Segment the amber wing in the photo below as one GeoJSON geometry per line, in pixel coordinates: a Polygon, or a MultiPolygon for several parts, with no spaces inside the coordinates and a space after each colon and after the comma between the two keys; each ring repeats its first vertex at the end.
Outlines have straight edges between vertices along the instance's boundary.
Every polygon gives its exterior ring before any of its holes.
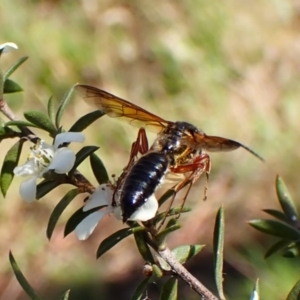
{"type": "Polygon", "coordinates": [[[108,115],[113,118],[117,118],[125,121],[132,125],[140,128],[144,127],[148,130],[153,132],[158,133],[170,123],[167,121],[125,100],[120,98],[100,89],[91,86],[78,84],[75,88],[81,95],[88,104],[91,104],[108,115]]]}
{"type": "Polygon", "coordinates": [[[220,152],[231,151],[239,148],[243,148],[255,156],[262,161],[264,161],[264,159],[258,154],[254,151],[248,147],[236,141],[221,137],[215,136],[209,136],[203,133],[196,133],[198,134],[194,134],[193,138],[189,137],[185,137],[182,142],[195,149],[202,149],[211,152],[220,152]]]}

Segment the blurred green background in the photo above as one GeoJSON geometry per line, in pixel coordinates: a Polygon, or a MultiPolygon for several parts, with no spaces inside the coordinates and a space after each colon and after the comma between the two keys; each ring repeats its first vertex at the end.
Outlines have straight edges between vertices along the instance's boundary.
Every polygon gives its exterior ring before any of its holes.
{"type": "MultiPolygon", "coordinates": [[[[202,202],[204,177],[198,182],[189,195],[188,204],[194,208],[191,213],[181,217],[183,228],[170,236],[169,243],[170,247],[190,243],[206,244],[205,250],[187,265],[193,274],[214,291],[211,254],[214,217],[219,206],[224,203],[226,214],[225,266],[224,272],[226,292],[230,299],[248,299],[256,278],[260,278],[262,299],[283,299],[299,278],[299,261],[273,257],[264,261],[263,256],[266,250],[275,240],[258,233],[246,223],[249,219],[267,217],[260,211],[265,208],[278,208],[274,185],[276,172],[282,176],[295,199],[299,192],[299,165],[300,155],[298,146],[300,131],[299,113],[300,75],[300,4],[294,0],[243,1],[235,0],[222,1],[188,0],[182,1],[112,0],[50,1],[2,0],[0,5],[1,21],[0,43],[13,42],[18,44],[20,50],[1,57],[1,68],[5,69],[21,56],[28,55],[30,59],[12,76],[24,89],[23,93],[7,96],[7,100],[21,119],[23,110],[38,109],[46,110],[47,99],[53,95],[58,102],[67,90],[77,82],[97,86],[134,103],[168,120],[185,120],[201,128],[208,134],[231,138],[251,147],[265,158],[267,163],[262,163],[243,149],[228,153],[213,153],[211,176],[207,202],[202,202]]],[[[1,200],[0,225],[0,300],[13,299],[27,299],[13,275],[8,260],[9,248],[30,282],[47,299],[57,299],[66,289],[71,288],[71,299],[122,299],[128,299],[141,278],[142,261],[136,262],[137,252],[132,239],[126,239],[99,260],[95,260],[95,252],[100,241],[123,225],[109,217],[102,221],[89,241],[79,242],[73,234],[63,240],[63,231],[66,220],[82,203],[83,198],[76,199],[64,214],[50,242],[46,238],[45,231],[49,215],[68,187],[54,191],[35,204],[25,204],[17,194],[20,180],[16,179],[6,198],[1,200]]],[[[110,174],[118,174],[127,162],[130,146],[136,136],[137,129],[112,119],[104,117],[86,131],[86,144],[100,145],[98,155],[102,158],[110,174]]],[[[63,119],[63,124],[67,130],[80,116],[92,110],[76,94],[63,119]]],[[[199,299],[189,288],[184,286],[180,299],[199,299]]],[[[1,143],[1,160],[14,141],[1,143]]],[[[87,163],[79,169],[95,182],[87,163]]],[[[151,299],[157,299],[158,285],[153,285],[149,295],[151,299]]],[[[150,141],[156,136],[149,134],[150,141]]],[[[26,159],[25,150],[22,161],[26,159]]]]}

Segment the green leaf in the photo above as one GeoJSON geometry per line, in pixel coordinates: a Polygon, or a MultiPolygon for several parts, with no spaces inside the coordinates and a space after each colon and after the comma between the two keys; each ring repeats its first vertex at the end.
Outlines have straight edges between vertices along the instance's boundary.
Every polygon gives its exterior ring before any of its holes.
{"type": "Polygon", "coordinates": [[[298,214],[291,196],[285,184],[281,178],[282,177],[277,176],[276,181],[276,190],[279,201],[282,208],[285,214],[292,223],[297,223],[298,218],[298,214]]]}
{"type": "Polygon", "coordinates": [[[153,223],[157,223],[162,220],[167,216],[174,216],[174,215],[178,216],[180,212],[180,214],[185,213],[191,211],[191,208],[187,207],[182,207],[184,208],[178,207],[174,208],[171,208],[169,212],[164,212],[160,213],[154,217],[156,218],[153,219],[153,223]]]}
{"type": "Polygon", "coordinates": [[[78,188],[70,190],[62,199],[61,199],[52,212],[51,216],[50,216],[47,228],[47,237],[50,241],[53,232],[58,220],[63,212],[66,208],[76,196],[80,193],[78,188]]]}
{"type": "Polygon", "coordinates": [[[296,229],[289,225],[276,220],[275,220],[256,219],[258,220],[251,220],[249,223],[251,226],[262,232],[272,235],[288,240],[298,240],[300,237],[300,233],[296,229]]]}
{"type": "Polygon", "coordinates": [[[160,296],[160,300],[177,300],[178,294],[178,281],[176,278],[172,277],[170,278],[169,278],[163,286],[161,292],[160,296]]]}
{"type": "Polygon", "coordinates": [[[24,276],[18,266],[10,250],[9,255],[9,260],[17,280],[21,286],[23,290],[27,293],[31,300],[43,300],[34,290],[24,276]]]}
{"type": "Polygon", "coordinates": [[[214,233],[214,253],[215,275],[215,279],[219,297],[221,299],[226,299],[224,295],[223,284],[223,262],[224,240],[224,230],[225,226],[224,215],[224,209],[222,205],[218,211],[215,222],[214,233]]]}
{"type": "Polygon", "coordinates": [[[72,92],[73,94],[74,87],[74,86],[66,93],[61,101],[56,114],[56,120],[55,124],[58,129],[60,126],[60,122],[65,109],[71,98],[72,92]]]}
{"type": "Polygon", "coordinates": [[[16,137],[21,138],[21,136],[20,132],[15,131],[8,127],[4,127],[0,125],[0,141],[1,141],[8,138],[14,138],[16,137]]]}
{"type": "Polygon", "coordinates": [[[291,242],[286,240],[281,240],[277,242],[272,246],[271,246],[265,255],[265,258],[267,258],[281,250],[282,250],[288,246],[291,242]]]}
{"type": "Polygon", "coordinates": [[[251,300],[259,300],[259,279],[257,279],[254,286],[250,299],[251,300]]]}
{"type": "Polygon", "coordinates": [[[5,197],[14,177],[14,173],[13,172],[14,169],[18,164],[21,153],[22,148],[24,141],[25,140],[20,140],[12,146],[5,156],[1,171],[0,180],[1,191],[4,197],[5,197]]]}
{"type": "Polygon", "coordinates": [[[14,93],[23,91],[23,89],[15,82],[10,79],[7,79],[4,81],[3,94],[14,93]]]}
{"type": "Polygon", "coordinates": [[[44,180],[37,185],[36,199],[40,199],[41,198],[58,186],[64,183],[56,180],[44,180]]]}
{"type": "Polygon", "coordinates": [[[292,289],[289,293],[286,299],[287,300],[300,300],[300,280],[298,281],[297,281],[295,285],[294,285],[292,289]]]}
{"type": "Polygon", "coordinates": [[[178,230],[181,226],[176,219],[171,219],[168,223],[165,229],[160,232],[156,235],[156,239],[159,241],[163,241],[167,235],[174,231],[178,230]]]}
{"type": "Polygon", "coordinates": [[[38,128],[38,126],[36,126],[36,125],[29,122],[20,120],[15,120],[17,121],[9,121],[4,124],[4,126],[20,126],[33,127],[38,128]]]}
{"type": "Polygon", "coordinates": [[[6,71],[3,76],[3,81],[7,80],[11,74],[25,62],[28,58],[29,57],[21,57],[19,60],[6,71]]]}
{"type": "Polygon", "coordinates": [[[53,97],[51,96],[48,101],[47,107],[47,111],[49,119],[51,120],[52,124],[55,124],[55,113],[53,97]]]}
{"type": "Polygon", "coordinates": [[[285,252],[283,253],[283,257],[289,258],[293,258],[298,257],[300,256],[300,241],[296,241],[298,242],[292,243],[287,247],[287,248],[285,252]]]}
{"type": "Polygon", "coordinates": [[[188,260],[198,254],[202,249],[205,245],[182,245],[172,250],[173,255],[176,257],[177,261],[183,264],[188,260]]]}
{"type": "Polygon", "coordinates": [[[289,220],[284,213],[278,210],[272,209],[264,209],[263,211],[276,218],[284,222],[289,222],[289,220]]]}
{"type": "Polygon", "coordinates": [[[134,236],[137,247],[141,255],[145,261],[146,262],[153,264],[155,263],[155,261],[150,250],[148,245],[146,242],[145,232],[144,231],[140,231],[135,233],[134,232],[134,236]]]}
{"type": "Polygon", "coordinates": [[[135,227],[122,229],[116,232],[101,242],[97,251],[97,256],[95,257],[99,258],[101,256],[113,247],[122,240],[127,237],[136,232],[140,231],[145,230],[145,228],[141,226],[139,226],[135,227]]]}
{"type": "Polygon", "coordinates": [[[87,128],[90,125],[105,114],[99,110],[97,110],[83,116],[73,124],[69,131],[72,132],[80,132],[87,128]]]}
{"type": "Polygon", "coordinates": [[[288,249],[286,252],[284,252],[282,256],[286,258],[295,258],[300,256],[299,247],[296,247],[288,249]]]}
{"type": "Polygon", "coordinates": [[[164,276],[164,274],[160,267],[158,265],[154,264],[151,265],[152,270],[152,274],[150,278],[149,283],[155,283],[164,276]]]}
{"type": "Polygon", "coordinates": [[[89,211],[84,211],[82,210],[84,206],[79,209],[70,217],[65,226],[64,234],[64,238],[65,237],[75,230],[75,229],[79,223],[91,214],[101,209],[102,208],[106,207],[106,205],[98,207],[88,210],[89,211]]]}
{"type": "MultiPolygon", "coordinates": [[[[131,295],[131,300],[141,300],[143,296],[143,295],[147,289],[147,288],[149,281],[150,278],[145,278],[137,287],[134,292],[132,296],[131,295]]],[[[144,297],[143,299],[145,299],[144,297]]]]}
{"type": "Polygon", "coordinates": [[[156,258],[158,262],[158,264],[162,270],[169,272],[173,269],[171,267],[162,257],[158,256],[156,258]]]}
{"type": "Polygon", "coordinates": [[[69,170],[69,175],[71,175],[84,160],[94,152],[100,148],[96,146],[86,146],[82,148],[76,153],[76,159],[74,165],[70,171],[69,170]]]}
{"type": "Polygon", "coordinates": [[[69,299],[70,291],[71,290],[67,290],[63,295],[64,296],[60,299],[64,300],[68,300],[69,299]]]}
{"type": "Polygon", "coordinates": [[[99,184],[107,183],[109,181],[109,177],[106,169],[103,163],[99,157],[94,153],[90,155],[90,164],[94,175],[96,179],[99,184]]]}
{"type": "Polygon", "coordinates": [[[47,114],[44,113],[40,111],[29,111],[24,113],[24,117],[25,117],[27,121],[31,122],[31,123],[36,125],[37,127],[46,131],[53,135],[57,132],[57,130],[55,126],[51,121],[47,114]]]}
{"type": "Polygon", "coordinates": [[[171,197],[175,194],[175,193],[174,189],[170,189],[168,190],[160,197],[158,201],[160,207],[163,203],[164,203],[171,197]]]}

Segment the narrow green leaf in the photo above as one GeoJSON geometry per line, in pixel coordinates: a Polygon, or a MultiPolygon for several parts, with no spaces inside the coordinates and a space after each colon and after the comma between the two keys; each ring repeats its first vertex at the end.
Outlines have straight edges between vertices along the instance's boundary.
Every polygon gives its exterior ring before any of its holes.
{"type": "Polygon", "coordinates": [[[291,242],[286,240],[281,240],[277,242],[272,246],[271,246],[267,252],[266,251],[265,258],[267,258],[281,250],[282,250],[288,246],[291,242]]]}
{"type": "Polygon", "coordinates": [[[300,255],[300,242],[299,240],[295,242],[289,244],[287,248],[283,254],[283,257],[290,258],[299,257],[300,255]]]}
{"type": "Polygon", "coordinates": [[[96,146],[86,146],[82,148],[76,153],[76,159],[74,165],[70,171],[69,170],[69,175],[71,175],[84,160],[94,152],[100,148],[96,146]]]}
{"type": "Polygon", "coordinates": [[[163,286],[161,292],[160,296],[160,300],[177,300],[178,296],[178,281],[176,278],[172,277],[170,278],[169,278],[163,286]]]}
{"type": "Polygon", "coordinates": [[[249,223],[251,226],[262,232],[288,240],[298,240],[300,237],[300,233],[296,229],[289,225],[276,220],[255,219],[257,220],[251,220],[249,223]]]}
{"type": "Polygon", "coordinates": [[[272,209],[264,209],[263,211],[276,218],[284,222],[289,222],[289,220],[286,215],[282,212],[278,210],[272,209]]]}
{"type": "Polygon", "coordinates": [[[33,127],[38,128],[38,126],[32,123],[25,121],[19,120],[15,120],[17,121],[10,121],[5,123],[4,126],[20,126],[33,127]]]}
{"type": "Polygon", "coordinates": [[[64,234],[64,238],[65,237],[75,230],[75,229],[79,223],[91,214],[101,209],[102,208],[106,207],[106,205],[98,207],[88,210],[89,211],[84,211],[82,210],[84,206],[79,209],[70,217],[65,226],[64,234]]]}
{"type": "Polygon", "coordinates": [[[155,263],[155,261],[150,250],[148,245],[146,242],[145,232],[144,231],[140,231],[135,233],[134,232],[134,236],[137,247],[141,255],[145,261],[146,262],[153,264],[155,263]]]}
{"type": "Polygon", "coordinates": [[[1,171],[0,177],[0,181],[1,191],[4,197],[5,197],[14,177],[13,169],[14,171],[14,169],[18,164],[21,153],[22,148],[24,141],[25,140],[20,140],[12,146],[5,156],[1,171]]]}
{"type": "Polygon", "coordinates": [[[71,290],[67,290],[63,295],[61,299],[64,300],[68,300],[69,299],[70,291],[71,290]]]}
{"type": "Polygon", "coordinates": [[[54,103],[53,96],[51,96],[48,101],[47,107],[47,111],[49,119],[50,119],[52,124],[55,124],[55,114],[54,103]]]}
{"type": "Polygon", "coordinates": [[[47,114],[44,113],[40,111],[29,111],[24,113],[24,118],[25,116],[26,120],[34,124],[39,128],[44,130],[48,132],[53,135],[57,132],[57,130],[55,126],[51,121],[47,114]]]}
{"type": "Polygon", "coordinates": [[[72,132],[80,132],[87,128],[89,126],[98,119],[104,115],[106,114],[99,110],[97,110],[83,116],[73,124],[69,131],[72,132]]]}
{"type": "Polygon", "coordinates": [[[156,256],[156,258],[158,262],[158,264],[162,270],[169,272],[172,270],[171,266],[161,257],[160,256],[156,256]]]}
{"type": "Polygon", "coordinates": [[[64,183],[56,180],[44,180],[37,185],[36,199],[40,199],[41,198],[58,186],[64,183]]]}
{"type": "Polygon", "coordinates": [[[34,290],[24,276],[18,266],[10,250],[9,255],[9,260],[15,275],[18,281],[22,288],[28,295],[32,300],[43,300],[34,290]]]}
{"type": "MultiPolygon", "coordinates": [[[[132,296],[131,295],[131,300],[141,300],[143,296],[143,295],[147,289],[148,283],[150,278],[145,278],[136,288],[132,296]]],[[[147,299],[145,298],[144,298],[142,299],[147,299]]]]}
{"type": "Polygon", "coordinates": [[[136,226],[138,227],[128,228],[122,229],[116,232],[101,242],[101,243],[98,248],[96,257],[98,258],[101,256],[113,247],[122,240],[127,237],[136,232],[144,230],[145,228],[141,226],[136,226]]]}
{"type": "Polygon", "coordinates": [[[170,189],[168,190],[159,198],[158,203],[159,201],[159,206],[160,206],[164,203],[171,197],[173,196],[175,192],[174,189],[170,189]]]}
{"type": "Polygon", "coordinates": [[[284,212],[288,218],[292,223],[296,223],[298,219],[298,214],[291,196],[284,182],[281,178],[282,177],[277,176],[276,181],[276,190],[279,201],[282,208],[284,212]]]}
{"type": "Polygon", "coordinates": [[[251,300],[258,300],[260,299],[259,294],[259,279],[257,279],[254,286],[250,299],[251,300]]]}
{"type": "Polygon", "coordinates": [[[168,212],[164,212],[160,213],[154,217],[156,218],[153,219],[153,223],[157,223],[165,218],[166,214],[168,216],[174,216],[174,215],[178,216],[180,214],[185,213],[191,211],[191,209],[190,207],[186,207],[180,208],[182,207],[177,207],[175,208],[170,208],[172,209],[168,212]]]}
{"type": "Polygon", "coordinates": [[[181,228],[181,226],[176,219],[171,219],[168,223],[165,229],[160,232],[156,235],[156,239],[159,241],[161,241],[165,239],[167,235],[174,231],[175,231],[181,228]]]}
{"type": "Polygon", "coordinates": [[[225,227],[224,214],[224,209],[222,205],[218,211],[215,222],[214,233],[214,249],[215,279],[217,288],[220,299],[226,299],[224,294],[223,285],[223,262],[224,240],[224,231],[225,227]]]}
{"type": "Polygon", "coordinates": [[[47,237],[50,241],[53,232],[58,220],[63,212],[66,208],[76,196],[80,193],[79,189],[76,188],[69,191],[58,203],[52,212],[50,217],[49,220],[47,228],[47,237]]]}
{"type": "Polygon", "coordinates": [[[185,262],[199,253],[205,245],[182,245],[172,250],[172,252],[178,261],[182,264],[186,263],[185,262]]]}
{"type": "Polygon", "coordinates": [[[15,82],[10,79],[6,79],[4,82],[3,90],[3,94],[14,93],[23,91],[23,89],[15,82]]]}
{"type": "Polygon", "coordinates": [[[295,258],[300,256],[300,251],[299,246],[293,246],[295,247],[290,247],[284,252],[282,256],[286,258],[295,258]]]}
{"type": "Polygon", "coordinates": [[[90,155],[90,164],[94,175],[96,179],[99,184],[107,183],[109,181],[109,177],[106,169],[103,163],[99,157],[94,153],[90,155]]]}
{"type": "Polygon", "coordinates": [[[162,270],[158,265],[154,264],[152,264],[152,274],[150,278],[149,283],[155,283],[164,276],[164,274],[162,270]]]}
{"type": "Polygon", "coordinates": [[[20,132],[15,131],[8,127],[4,127],[0,125],[0,141],[1,141],[8,138],[14,138],[16,137],[21,138],[22,134],[21,136],[20,132]]]}
{"type": "Polygon", "coordinates": [[[61,101],[56,114],[56,120],[55,124],[58,129],[60,126],[60,122],[65,109],[71,98],[72,92],[73,94],[74,87],[74,85],[64,96],[61,101]]]}
{"type": "Polygon", "coordinates": [[[3,81],[7,80],[11,74],[25,62],[28,58],[29,57],[21,57],[19,60],[6,71],[3,76],[3,81]]]}
{"type": "Polygon", "coordinates": [[[289,293],[286,299],[287,300],[300,300],[300,280],[298,281],[297,281],[295,285],[294,285],[292,289],[289,293]]]}

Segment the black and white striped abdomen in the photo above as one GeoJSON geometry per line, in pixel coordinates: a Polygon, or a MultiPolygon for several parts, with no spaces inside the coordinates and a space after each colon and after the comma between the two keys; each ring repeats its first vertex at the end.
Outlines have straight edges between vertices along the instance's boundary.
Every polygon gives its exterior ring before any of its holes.
{"type": "MultiPolygon", "coordinates": [[[[119,196],[119,201],[121,206],[122,212],[122,217],[124,222],[131,218],[132,215],[145,204],[150,197],[152,197],[156,189],[159,185],[161,181],[168,169],[169,165],[169,161],[166,155],[162,153],[156,152],[149,152],[142,156],[132,167],[129,171],[122,185],[119,196]]],[[[146,221],[144,218],[144,220],[140,219],[140,221],[146,221]]]]}

